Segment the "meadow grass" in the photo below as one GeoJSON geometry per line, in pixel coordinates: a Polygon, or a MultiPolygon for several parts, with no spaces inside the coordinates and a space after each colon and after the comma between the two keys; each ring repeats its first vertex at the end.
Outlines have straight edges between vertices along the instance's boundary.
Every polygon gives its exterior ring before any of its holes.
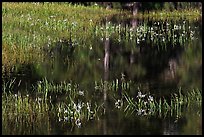
{"type": "Polygon", "coordinates": [[[10,45],[10,46],[15,45],[22,47],[26,47],[31,46],[38,47],[49,42],[58,40],[64,38],[72,38],[85,36],[94,25],[105,17],[111,15],[116,14],[116,10],[107,10],[97,7],[96,8],[92,7],[86,7],[78,5],[64,4],[52,3],[38,4],[32,3],[27,2],[27,3],[2,3],[3,21],[3,39],[4,43],[10,45]]]}
{"type": "Polygon", "coordinates": [[[104,17],[113,15],[118,12],[115,10],[106,10],[97,6],[87,7],[79,5],[64,4],[54,3],[32,3],[30,2],[12,3],[2,2],[2,37],[3,66],[3,70],[5,70],[13,64],[20,62],[26,62],[33,61],[29,59],[38,60],[37,58],[41,58],[41,56],[37,56],[37,54],[42,54],[42,48],[46,45],[51,45],[59,40],[64,39],[71,40],[75,42],[82,42],[78,45],[84,45],[88,39],[92,36],[92,32],[95,25],[103,19],[104,17]]]}
{"type": "MultiPolygon", "coordinates": [[[[173,12],[166,11],[158,12],[162,15],[169,15],[166,17],[184,17],[185,21],[181,24],[174,23],[173,25],[168,23],[168,21],[163,22],[154,21],[154,25],[150,26],[145,23],[134,28],[131,26],[120,24],[114,24],[108,21],[105,24],[101,23],[106,17],[110,18],[115,15],[120,16],[120,18],[128,17],[128,12],[116,10],[107,10],[97,6],[86,7],[81,5],[72,5],[68,3],[33,3],[29,2],[11,3],[3,2],[2,5],[2,48],[3,56],[2,54],[3,71],[9,71],[14,65],[19,63],[40,62],[43,57],[42,50],[45,47],[52,47],[54,42],[55,43],[62,40],[70,40],[78,46],[86,46],[92,45],[92,40],[96,38],[101,39],[105,39],[108,37],[113,36],[118,42],[127,41],[135,43],[137,45],[141,44],[145,41],[149,43],[165,45],[161,48],[166,47],[167,43],[173,45],[180,44],[182,45],[190,40],[196,39],[194,35],[195,31],[188,27],[188,18],[198,16],[198,11],[192,10],[192,13],[184,9],[182,13],[177,11],[173,12]]],[[[146,16],[154,17],[155,12],[150,12],[148,13],[144,13],[141,17],[145,19],[146,16]]],[[[137,17],[140,17],[141,13],[138,13],[137,17]]],[[[155,17],[160,19],[163,17],[157,16],[155,17]]]]}
{"type": "Polygon", "coordinates": [[[159,21],[150,21],[146,22],[145,20],[142,24],[139,24],[135,27],[128,25],[120,23],[121,24],[115,24],[107,21],[106,24],[102,24],[100,27],[96,26],[95,32],[98,37],[102,39],[111,38],[109,37],[114,37],[115,40],[120,43],[124,41],[126,42],[130,42],[135,43],[134,46],[136,45],[140,45],[145,42],[145,43],[153,45],[162,45],[162,47],[166,47],[168,45],[174,46],[175,45],[184,45],[189,42],[198,38],[195,36],[196,30],[197,28],[198,30],[198,26],[193,27],[189,26],[192,25],[187,20],[169,21],[159,21]]]}
{"type": "Polygon", "coordinates": [[[202,11],[198,9],[195,9],[191,8],[193,9],[188,9],[172,10],[173,11],[165,10],[148,11],[138,13],[138,15],[134,17],[137,18],[149,18],[153,20],[158,20],[158,19],[160,20],[173,19],[175,20],[183,18],[184,19],[191,21],[193,21],[201,19],[202,15],[202,11]]]}

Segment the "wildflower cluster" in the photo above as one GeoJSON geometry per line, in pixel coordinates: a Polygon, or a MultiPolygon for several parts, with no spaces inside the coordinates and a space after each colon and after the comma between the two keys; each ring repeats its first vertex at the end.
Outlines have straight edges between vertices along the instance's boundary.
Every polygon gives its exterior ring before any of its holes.
{"type": "Polygon", "coordinates": [[[82,121],[87,120],[91,120],[95,118],[96,116],[97,107],[96,103],[95,106],[96,107],[92,106],[91,102],[86,102],[78,101],[78,103],[75,103],[74,101],[70,101],[72,102],[68,104],[62,103],[58,104],[57,117],[58,115],[59,122],[63,121],[65,122],[76,123],[74,124],[78,127],[81,127],[82,123],[82,121]]]}
{"type": "Polygon", "coordinates": [[[143,94],[141,93],[143,92],[139,91],[136,97],[137,98],[131,98],[126,94],[128,93],[124,94],[124,97],[127,102],[127,106],[124,111],[132,110],[136,111],[136,114],[139,115],[149,115],[155,112],[154,111],[154,110],[156,106],[155,101],[153,96],[149,94],[143,94]]]}

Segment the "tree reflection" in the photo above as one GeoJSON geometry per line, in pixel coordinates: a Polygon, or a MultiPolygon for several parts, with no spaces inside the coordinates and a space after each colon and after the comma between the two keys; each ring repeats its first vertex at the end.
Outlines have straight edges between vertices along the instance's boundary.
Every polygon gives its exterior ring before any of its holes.
{"type": "MultiPolygon", "coordinates": [[[[104,57],[104,108],[105,112],[108,106],[107,105],[107,95],[108,85],[109,73],[109,69],[110,53],[110,41],[108,32],[107,31],[106,36],[104,43],[105,54],[104,57]]],[[[104,135],[107,134],[107,118],[105,117],[103,121],[103,133],[104,135]]],[[[106,27],[108,23],[108,20],[106,17],[106,27]]]]}

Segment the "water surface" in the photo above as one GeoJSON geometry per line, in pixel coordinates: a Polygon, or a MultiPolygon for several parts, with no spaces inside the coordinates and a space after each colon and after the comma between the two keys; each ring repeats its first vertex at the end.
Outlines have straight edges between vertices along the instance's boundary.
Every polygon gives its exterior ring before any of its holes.
{"type": "MultiPolygon", "coordinates": [[[[184,108],[179,116],[175,115],[163,117],[156,115],[151,116],[139,115],[136,111],[130,114],[128,114],[115,107],[115,99],[119,99],[123,90],[119,88],[114,90],[106,89],[102,89],[96,90],[95,83],[116,81],[120,83],[122,81],[131,81],[131,86],[127,91],[132,97],[137,96],[138,92],[138,86],[142,93],[150,93],[155,96],[162,97],[166,97],[175,92],[176,93],[181,86],[183,95],[188,91],[197,88],[202,91],[202,27],[201,21],[196,21],[190,22],[184,19],[176,20],[159,20],[155,21],[151,20],[139,20],[135,19],[125,20],[117,20],[105,19],[101,27],[124,25],[126,29],[121,30],[122,33],[110,32],[106,35],[97,34],[92,36],[86,46],[80,46],[80,42],[73,47],[66,43],[53,43],[53,48],[48,50],[44,49],[45,58],[43,62],[26,64],[17,64],[9,79],[6,73],[3,79],[8,80],[16,77],[15,84],[14,93],[31,91],[33,86],[37,85],[37,83],[45,78],[50,82],[57,83],[64,81],[68,83],[77,83],[78,89],[84,91],[84,96],[76,98],[85,102],[91,100],[103,105],[105,112],[98,117],[88,121],[82,121],[81,127],[64,120],[59,120],[59,117],[48,111],[47,113],[39,116],[16,115],[11,118],[8,114],[3,114],[2,127],[3,134],[98,134],[186,134],[202,134],[202,111],[201,107],[194,107],[184,108]],[[142,31],[136,36],[129,33],[133,32],[137,32],[142,31]]],[[[56,96],[53,100],[54,104],[63,101],[63,94],[56,96]]]]}

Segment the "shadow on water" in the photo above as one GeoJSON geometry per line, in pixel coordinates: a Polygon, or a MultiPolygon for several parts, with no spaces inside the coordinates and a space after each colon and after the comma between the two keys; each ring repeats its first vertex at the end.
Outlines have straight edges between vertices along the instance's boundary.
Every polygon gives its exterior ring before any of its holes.
{"type": "Polygon", "coordinates": [[[37,81],[41,80],[41,78],[38,74],[34,65],[35,64],[16,64],[18,65],[14,66],[14,70],[11,72],[10,73],[4,72],[2,79],[3,82],[7,83],[12,80],[14,80],[13,87],[13,92],[16,93],[19,91],[32,90],[32,85],[36,85],[34,84],[38,82],[37,81]]]}

